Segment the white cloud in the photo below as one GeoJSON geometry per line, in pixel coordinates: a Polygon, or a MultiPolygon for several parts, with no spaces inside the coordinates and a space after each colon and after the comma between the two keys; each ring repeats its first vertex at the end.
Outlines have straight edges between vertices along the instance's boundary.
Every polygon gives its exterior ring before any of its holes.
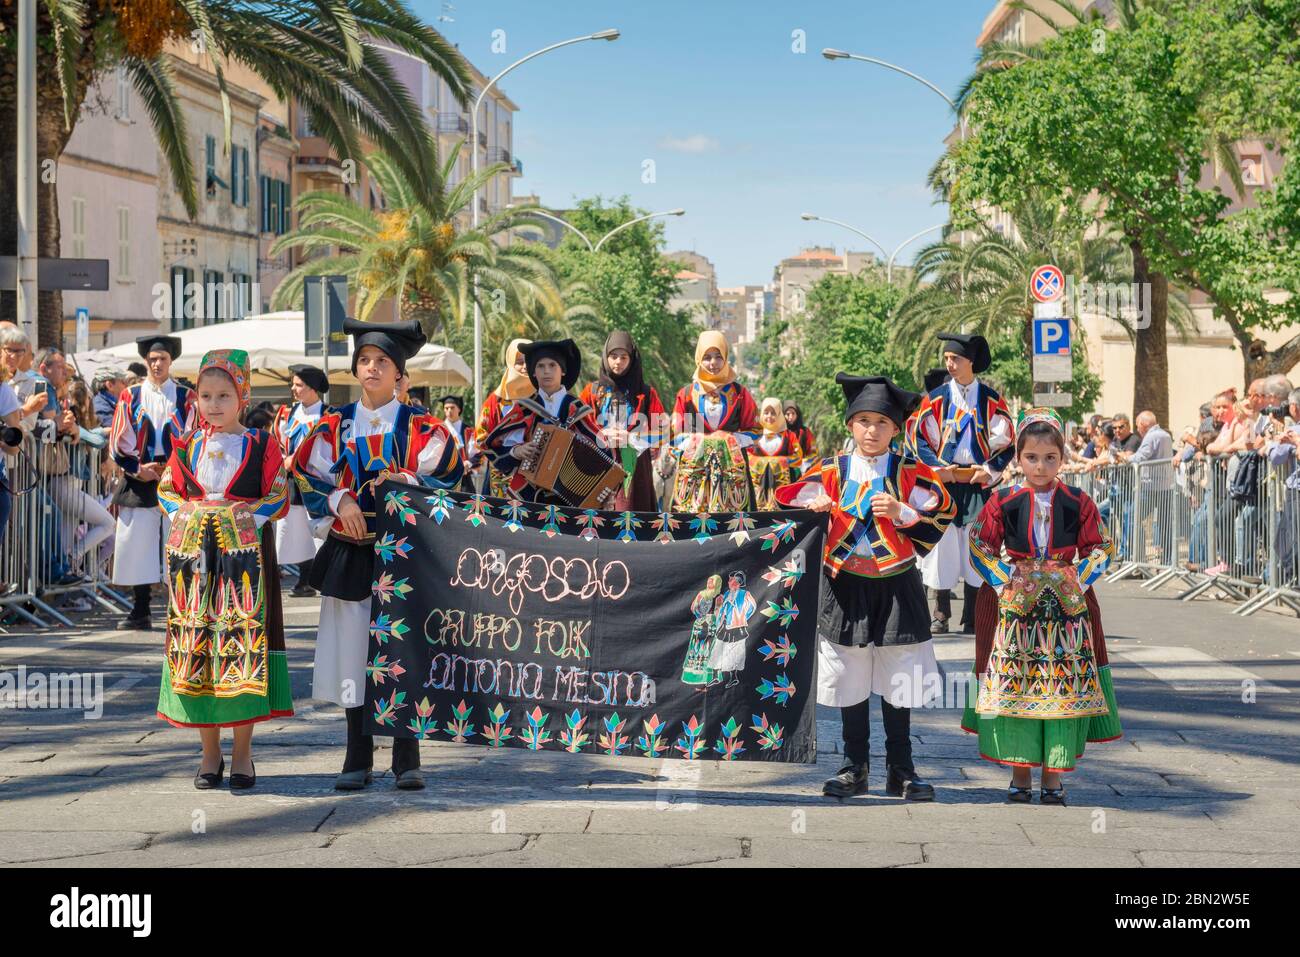
{"type": "Polygon", "coordinates": [[[697,154],[716,151],[721,147],[718,141],[704,134],[694,134],[683,138],[668,136],[662,137],[658,142],[657,147],[677,152],[697,154]]]}

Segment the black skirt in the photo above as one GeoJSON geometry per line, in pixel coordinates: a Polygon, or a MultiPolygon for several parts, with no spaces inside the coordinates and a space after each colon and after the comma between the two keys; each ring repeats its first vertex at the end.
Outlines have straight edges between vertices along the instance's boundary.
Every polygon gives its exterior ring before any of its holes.
{"type": "Polygon", "coordinates": [[[158,489],[158,482],[141,480],[124,474],[122,484],[114,494],[111,504],[123,508],[136,508],[155,509],[159,508],[158,489]]]}
{"type": "Polygon", "coordinates": [[[992,487],[974,483],[954,482],[946,486],[956,506],[956,512],[953,523],[954,527],[964,527],[975,523],[985,503],[992,494],[992,487]]]}
{"type": "Polygon", "coordinates": [[[824,579],[818,619],[818,634],[832,643],[848,646],[890,646],[916,644],[930,640],[930,617],[924,588],[918,568],[914,565],[903,572],[883,578],[868,578],[844,572],[833,578],[824,579]]]}
{"type": "Polygon", "coordinates": [[[319,550],[312,565],[308,583],[323,596],[349,601],[370,600],[374,573],[375,554],[373,542],[359,543],[340,538],[331,533],[319,550]]]}

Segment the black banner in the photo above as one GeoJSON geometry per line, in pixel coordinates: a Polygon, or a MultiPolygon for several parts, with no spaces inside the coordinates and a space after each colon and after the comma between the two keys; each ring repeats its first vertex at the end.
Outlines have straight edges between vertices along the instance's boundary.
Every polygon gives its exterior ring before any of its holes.
{"type": "Polygon", "coordinates": [[[436,491],[390,482],[384,486],[377,532],[366,702],[374,734],[550,751],[695,760],[757,760],[813,763],[815,759],[815,641],[824,517],[808,511],[714,514],[604,512],[510,502],[488,497],[436,491]]]}

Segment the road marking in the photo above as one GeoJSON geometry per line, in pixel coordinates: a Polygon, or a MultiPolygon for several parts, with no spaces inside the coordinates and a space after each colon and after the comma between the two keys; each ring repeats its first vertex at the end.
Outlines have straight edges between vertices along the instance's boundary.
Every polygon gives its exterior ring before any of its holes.
{"type": "Polygon", "coordinates": [[[1196,649],[1171,646],[1141,646],[1110,650],[1111,659],[1136,666],[1178,691],[1203,691],[1208,684],[1241,686],[1246,681],[1252,682],[1256,690],[1277,693],[1289,693],[1289,689],[1269,682],[1254,673],[1196,649]]]}
{"type": "Polygon", "coordinates": [[[656,810],[688,811],[697,809],[698,805],[695,799],[695,793],[701,778],[702,769],[699,763],[692,761],[669,760],[663,761],[659,774],[660,781],[656,796],[656,810]]]}

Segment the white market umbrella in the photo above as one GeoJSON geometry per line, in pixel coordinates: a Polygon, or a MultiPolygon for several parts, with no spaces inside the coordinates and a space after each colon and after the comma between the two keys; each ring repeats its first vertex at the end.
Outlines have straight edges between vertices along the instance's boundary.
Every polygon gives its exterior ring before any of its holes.
{"type": "MultiPolygon", "coordinates": [[[[203,355],[212,349],[239,348],[248,351],[254,386],[284,385],[290,378],[289,366],[297,364],[323,365],[322,357],[304,355],[305,320],[302,311],[287,311],[253,316],[243,320],[220,323],[171,333],[159,333],[180,337],[182,344],[182,355],[172,363],[172,374],[194,379],[203,355]]],[[[464,387],[472,383],[472,372],[464,360],[450,348],[429,343],[406,363],[413,386],[464,387]]],[[[73,357],[78,361],[85,355],[89,365],[112,361],[124,368],[129,362],[140,360],[136,344],[132,342],[73,357]]],[[[330,356],[330,382],[341,385],[354,383],[351,373],[351,341],[348,356],[330,356]]]]}

